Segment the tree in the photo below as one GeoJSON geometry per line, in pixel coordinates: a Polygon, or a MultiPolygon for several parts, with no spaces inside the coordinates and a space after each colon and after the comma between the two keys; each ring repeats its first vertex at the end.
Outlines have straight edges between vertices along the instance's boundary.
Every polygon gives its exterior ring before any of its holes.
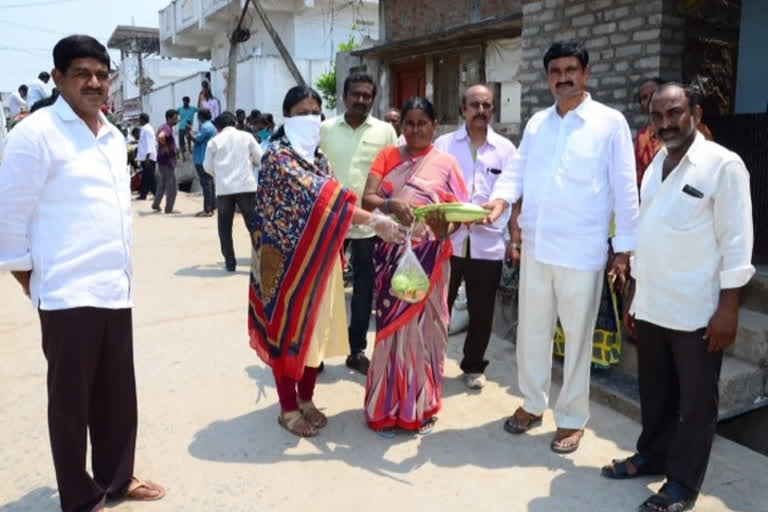
{"type": "MultiPolygon", "coordinates": [[[[331,71],[321,74],[315,83],[327,105],[331,110],[336,108],[337,100],[336,73],[336,69],[335,60],[331,64],[331,71]]],[[[350,51],[360,47],[360,43],[356,42],[352,34],[347,41],[340,44],[338,50],[340,52],[350,51]]]]}

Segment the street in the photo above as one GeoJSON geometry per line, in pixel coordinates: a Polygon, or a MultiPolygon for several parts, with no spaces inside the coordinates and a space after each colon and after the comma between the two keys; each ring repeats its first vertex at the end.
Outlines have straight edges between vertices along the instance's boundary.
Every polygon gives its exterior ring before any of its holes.
{"type": "MultiPolygon", "coordinates": [[[[316,438],[298,439],[277,425],[279,407],[271,373],[248,345],[246,308],[250,249],[242,218],[236,215],[234,229],[238,267],[235,274],[224,272],[214,218],[194,218],[202,203],[202,197],[180,193],[176,204],[182,215],[151,214],[149,201],[134,201],[134,349],[139,402],[139,430],[135,474],[167,486],[166,499],[155,503],[123,503],[109,506],[119,511],[287,511],[299,509],[389,511],[397,509],[448,512],[474,509],[535,512],[632,511],[662,483],[661,477],[615,482],[600,477],[600,467],[614,459],[631,455],[640,425],[605,407],[593,403],[591,420],[580,450],[569,456],[554,455],[548,447],[555,428],[550,410],[530,435],[515,437],[503,431],[501,421],[523,403],[517,390],[513,345],[497,337],[489,348],[488,386],[479,393],[465,390],[458,365],[464,334],[451,338],[443,392],[443,409],[433,434],[422,437],[402,433],[392,440],[380,438],[366,427],[361,409],[365,390],[364,377],[346,368],[342,358],[327,361],[316,390],[315,402],[329,417],[329,424],[316,438]]],[[[0,274],[0,411],[0,512],[58,511],[58,499],[46,424],[45,361],[41,350],[39,321],[11,274],[0,274]]],[[[704,489],[695,509],[699,512],[768,512],[768,458],[717,436],[704,489]]],[[[372,354],[373,334],[370,330],[367,354],[372,354]]]]}

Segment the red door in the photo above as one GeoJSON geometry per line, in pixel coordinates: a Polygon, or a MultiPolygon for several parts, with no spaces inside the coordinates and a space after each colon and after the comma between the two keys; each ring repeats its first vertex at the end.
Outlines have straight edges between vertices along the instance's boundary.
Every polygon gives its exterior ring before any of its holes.
{"type": "Polygon", "coordinates": [[[425,62],[422,58],[413,62],[397,64],[393,64],[391,67],[393,79],[393,105],[400,109],[411,96],[419,96],[424,97],[426,92],[426,75],[425,62]]]}

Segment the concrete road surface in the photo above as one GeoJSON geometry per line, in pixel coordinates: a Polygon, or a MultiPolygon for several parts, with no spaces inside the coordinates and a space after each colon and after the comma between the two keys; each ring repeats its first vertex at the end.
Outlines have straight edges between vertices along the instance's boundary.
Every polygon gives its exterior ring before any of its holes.
{"type": "MultiPolygon", "coordinates": [[[[224,273],[214,218],[193,218],[201,206],[201,197],[179,195],[180,215],[150,214],[149,202],[135,202],[135,349],[140,421],[135,473],[167,485],[168,493],[164,501],[146,504],[126,503],[111,506],[119,511],[378,511],[409,510],[449,512],[473,510],[545,512],[632,511],[662,482],[658,477],[613,483],[600,477],[599,468],[611,459],[631,455],[640,425],[597,404],[580,450],[569,457],[554,454],[548,449],[554,427],[551,411],[546,414],[544,424],[525,436],[515,437],[502,431],[502,420],[522,403],[517,387],[513,345],[495,338],[489,350],[488,386],[481,392],[468,392],[462,385],[458,364],[463,336],[451,338],[445,376],[443,409],[434,433],[424,437],[402,434],[389,441],[367,430],[361,410],[365,378],[346,369],[343,359],[329,360],[317,387],[316,402],[330,416],[330,423],[315,439],[299,440],[277,426],[278,404],[271,374],[248,346],[246,327],[246,300],[250,249],[241,217],[234,218],[238,273],[224,273]]],[[[10,275],[2,274],[0,284],[0,512],[57,511],[58,499],[47,434],[45,371],[37,316],[10,275]]],[[[768,459],[734,443],[717,438],[703,492],[696,508],[698,512],[768,512],[768,459]]]]}

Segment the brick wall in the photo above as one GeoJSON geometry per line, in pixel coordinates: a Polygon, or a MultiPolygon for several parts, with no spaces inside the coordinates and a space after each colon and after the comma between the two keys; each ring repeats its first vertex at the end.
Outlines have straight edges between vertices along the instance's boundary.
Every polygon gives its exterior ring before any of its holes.
{"type": "Polygon", "coordinates": [[[399,0],[381,0],[380,13],[383,19],[384,35],[388,42],[410,39],[440,32],[455,27],[485,20],[495,17],[502,17],[519,12],[521,0],[451,0],[429,1],[399,0]]]}
{"type": "Polygon", "coordinates": [[[679,3],[673,0],[523,0],[522,62],[521,69],[523,123],[534,113],[551,105],[554,100],[549,90],[542,59],[549,46],[556,40],[576,38],[584,42],[589,52],[592,76],[589,82],[589,90],[594,98],[625,113],[632,128],[636,130],[647,123],[647,117],[641,113],[635,98],[637,87],[647,78],[657,76],[671,80],[680,80],[682,73],[682,56],[685,39],[685,21],[679,10],[679,3]]]}

